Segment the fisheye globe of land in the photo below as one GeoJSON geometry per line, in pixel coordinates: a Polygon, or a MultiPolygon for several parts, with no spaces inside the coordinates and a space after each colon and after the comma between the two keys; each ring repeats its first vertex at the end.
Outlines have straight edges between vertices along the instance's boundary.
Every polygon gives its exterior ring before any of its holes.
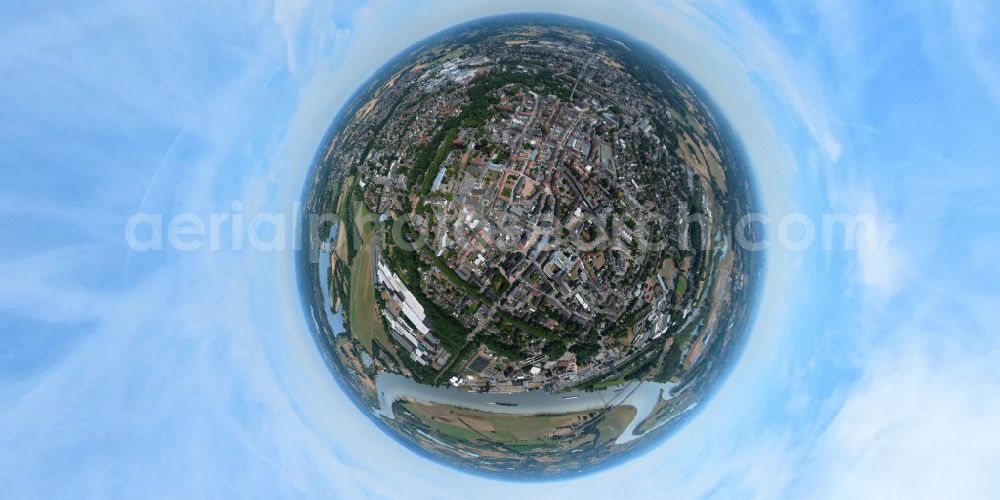
{"type": "Polygon", "coordinates": [[[449,30],[412,47],[387,64],[353,96],[330,128],[309,181],[305,203],[313,243],[304,269],[317,338],[337,379],[375,422],[411,449],[466,470],[532,479],[581,472],[622,459],[678,429],[708,397],[744,344],[762,258],[735,245],[737,220],[753,210],[753,188],[738,146],[696,86],[657,53],[617,32],[563,18],[522,16],[491,19],[449,30]]]}

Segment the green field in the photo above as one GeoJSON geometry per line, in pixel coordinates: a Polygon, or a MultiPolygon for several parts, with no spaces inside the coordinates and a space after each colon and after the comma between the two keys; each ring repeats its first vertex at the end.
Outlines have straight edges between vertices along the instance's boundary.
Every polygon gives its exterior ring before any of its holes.
{"type": "Polygon", "coordinates": [[[624,431],[637,414],[635,407],[631,406],[618,406],[609,410],[597,424],[598,438],[598,444],[602,444],[618,438],[624,431]]]}
{"type": "Polygon", "coordinates": [[[372,351],[373,338],[384,346],[392,346],[381,320],[375,295],[374,282],[373,263],[374,228],[370,225],[361,225],[369,213],[364,203],[359,203],[355,221],[362,238],[363,244],[351,263],[350,296],[350,312],[349,316],[352,333],[370,354],[372,351]]]}
{"type": "Polygon", "coordinates": [[[685,293],[687,289],[687,282],[686,278],[682,275],[678,275],[675,286],[675,292],[678,299],[682,297],[685,293]]]}
{"type": "MultiPolygon", "coordinates": [[[[606,442],[618,437],[637,414],[633,406],[614,407],[602,413],[596,410],[554,415],[538,415],[530,416],[497,414],[445,405],[408,402],[399,403],[428,426],[440,438],[448,440],[484,443],[492,443],[506,448],[524,451],[540,447],[545,448],[558,447],[563,441],[553,434],[569,435],[575,434],[589,425],[596,425],[598,442],[606,442]]],[[[572,442],[587,442],[586,436],[578,435],[581,439],[572,442]]]]}

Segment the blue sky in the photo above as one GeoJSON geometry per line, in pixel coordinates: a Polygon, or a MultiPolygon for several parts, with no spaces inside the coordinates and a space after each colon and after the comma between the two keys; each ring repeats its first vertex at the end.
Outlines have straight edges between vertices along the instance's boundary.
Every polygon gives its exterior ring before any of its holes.
{"type": "Polygon", "coordinates": [[[11,497],[448,497],[528,495],[646,497],[995,498],[1000,495],[1000,362],[1000,265],[997,261],[1000,103],[1000,11],[988,2],[818,2],[793,7],[785,2],[719,3],[596,2],[381,2],[182,3],[24,4],[3,6],[0,52],[0,229],[0,480],[11,497]],[[293,213],[312,157],[332,117],[355,87],[397,51],[446,27],[489,14],[529,10],[560,12],[601,22],[652,43],[694,76],[724,112],[747,148],[768,214],[866,213],[877,221],[877,236],[854,250],[773,246],[759,320],[739,365],[701,415],[662,446],[619,467],[565,483],[513,484],[466,475],[411,454],[369,423],[331,380],[313,342],[298,299],[291,251],[234,250],[224,236],[221,250],[131,252],[124,239],[124,223],[135,212],[208,214],[229,211],[238,199],[247,217],[259,212],[293,213]]]}

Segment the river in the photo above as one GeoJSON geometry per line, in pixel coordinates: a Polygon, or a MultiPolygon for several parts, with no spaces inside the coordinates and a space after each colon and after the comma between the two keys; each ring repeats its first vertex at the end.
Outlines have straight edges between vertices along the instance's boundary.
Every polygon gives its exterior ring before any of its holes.
{"type": "Polygon", "coordinates": [[[331,264],[331,253],[336,243],[337,233],[339,223],[334,223],[331,227],[327,240],[320,246],[319,263],[319,278],[323,303],[323,307],[329,324],[334,335],[338,335],[345,332],[343,324],[343,318],[341,314],[333,312],[333,300],[330,293],[329,272],[331,264]]]}
{"type": "Polygon", "coordinates": [[[451,387],[437,387],[421,384],[401,375],[381,372],[376,379],[380,408],[376,413],[387,418],[393,418],[392,403],[403,398],[407,398],[426,403],[444,404],[505,415],[530,415],[567,413],[601,409],[613,406],[628,405],[636,408],[636,415],[618,438],[615,444],[624,444],[639,436],[634,434],[635,428],[651,414],[661,395],[669,398],[669,391],[677,384],[635,381],[597,391],[570,391],[554,394],[543,391],[534,391],[510,394],[502,393],[473,393],[451,387]],[[516,406],[500,405],[496,403],[516,404],[516,406]]]}

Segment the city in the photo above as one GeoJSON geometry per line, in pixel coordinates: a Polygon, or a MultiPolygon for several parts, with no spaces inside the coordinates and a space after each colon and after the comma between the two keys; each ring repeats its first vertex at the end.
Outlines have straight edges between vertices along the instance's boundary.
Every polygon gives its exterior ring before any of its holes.
{"type": "Polygon", "coordinates": [[[373,414],[421,448],[451,460],[479,456],[483,469],[509,472],[587,467],[646,441],[633,438],[668,431],[700,402],[738,344],[747,321],[758,260],[735,244],[738,218],[751,210],[750,186],[710,111],[684,79],[639,48],[579,29],[531,24],[468,30],[403,55],[358,92],[321,149],[310,213],[337,215],[319,230],[321,275],[313,296],[323,298],[323,314],[344,318],[338,328],[316,318],[331,347],[333,365],[373,414]],[[423,386],[479,395],[478,399],[457,401],[456,393],[413,394],[423,386]],[[535,429],[511,434],[482,433],[497,428],[535,429]],[[393,384],[416,383],[399,394],[393,384]],[[540,392],[544,400],[520,398],[540,392]]]}

